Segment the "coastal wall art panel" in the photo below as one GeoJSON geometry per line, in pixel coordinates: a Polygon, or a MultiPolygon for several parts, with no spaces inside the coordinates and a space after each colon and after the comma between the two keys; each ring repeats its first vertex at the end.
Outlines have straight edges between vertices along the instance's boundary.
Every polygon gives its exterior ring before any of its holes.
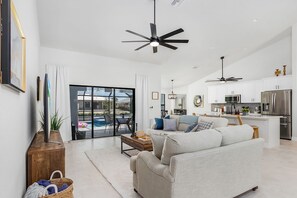
{"type": "Polygon", "coordinates": [[[26,39],[23,32],[14,4],[11,0],[6,0],[8,1],[3,1],[1,9],[2,19],[2,29],[3,27],[1,42],[2,43],[1,50],[1,63],[2,79],[2,83],[8,85],[14,89],[19,91],[26,92],[26,39]]]}

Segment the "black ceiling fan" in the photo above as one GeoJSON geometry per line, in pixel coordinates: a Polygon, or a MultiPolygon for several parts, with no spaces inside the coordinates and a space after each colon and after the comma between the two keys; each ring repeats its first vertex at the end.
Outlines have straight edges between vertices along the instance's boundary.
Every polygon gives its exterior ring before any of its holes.
{"type": "Polygon", "coordinates": [[[185,31],[181,28],[171,32],[159,37],[157,36],[156,19],[156,0],[154,0],[154,23],[150,23],[151,35],[151,37],[147,37],[137,33],[130,30],[126,30],[126,32],[136,35],[145,39],[147,40],[126,41],[121,41],[124,43],[142,42],[147,43],[134,50],[136,51],[141,49],[149,45],[151,45],[153,48],[153,53],[157,53],[157,46],[161,45],[162,46],[175,50],[178,48],[174,46],[167,43],[188,43],[189,41],[190,40],[180,39],[179,40],[173,39],[166,39],[168,38],[183,32],[185,31]]]}
{"type": "Polygon", "coordinates": [[[222,77],[217,79],[218,80],[209,80],[205,81],[208,83],[209,82],[219,82],[224,83],[230,81],[231,81],[235,82],[244,79],[242,78],[237,78],[233,77],[225,78],[224,76],[223,63],[224,57],[223,55],[220,59],[222,60],[222,77]]]}

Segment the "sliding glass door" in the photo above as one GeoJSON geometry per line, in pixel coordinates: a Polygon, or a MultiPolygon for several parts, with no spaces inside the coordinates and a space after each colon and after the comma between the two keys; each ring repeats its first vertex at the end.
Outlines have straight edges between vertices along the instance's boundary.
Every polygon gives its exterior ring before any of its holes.
{"type": "Polygon", "coordinates": [[[115,89],[115,123],[116,129],[115,131],[117,135],[119,135],[125,133],[131,133],[134,129],[134,90],[128,89],[115,89]]]}
{"type": "Polygon", "coordinates": [[[70,88],[71,112],[71,118],[72,124],[75,129],[76,139],[83,139],[103,137],[119,135],[126,133],[131,133],[134,129],[135,118],[134,114],[135,110],[134,108],[135,104],[135,90],[130,88],[97,87],[93,86],[81,86],[71,85],[70,88]]]}

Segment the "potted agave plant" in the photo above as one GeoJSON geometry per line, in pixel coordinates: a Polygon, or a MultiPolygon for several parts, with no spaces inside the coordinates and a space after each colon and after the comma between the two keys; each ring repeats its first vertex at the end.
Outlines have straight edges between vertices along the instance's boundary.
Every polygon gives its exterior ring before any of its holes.
{"type": "MultiPolygon", "coordinates": [[[[62,125],[64,120],[66,119],[62,117],[64,116],[59,116],[59,114],[57,110],[54,114],[54,115],[51,116],[50,121],[50,130],[53,131],[59,131],[62,125]]],[[[44,113],[41,113],[41,119],[40,123],[43,130],[45,125],[44,122],[44,113]]]]}

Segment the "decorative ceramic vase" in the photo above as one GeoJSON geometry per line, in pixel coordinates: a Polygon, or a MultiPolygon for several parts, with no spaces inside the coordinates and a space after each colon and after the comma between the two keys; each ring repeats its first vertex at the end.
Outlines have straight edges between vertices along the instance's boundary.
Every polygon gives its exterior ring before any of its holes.
{"type": "Polygon", "coordinates": [[[277,69],[276,69],[274,73],[275,73],[275,76],[279,76],[281,74],[281,70],[277,69]]]}
{"type": "Polygon", "coordinates": [[[286,76],[286,65],[283,65],[283,75],[286,76]]]}

